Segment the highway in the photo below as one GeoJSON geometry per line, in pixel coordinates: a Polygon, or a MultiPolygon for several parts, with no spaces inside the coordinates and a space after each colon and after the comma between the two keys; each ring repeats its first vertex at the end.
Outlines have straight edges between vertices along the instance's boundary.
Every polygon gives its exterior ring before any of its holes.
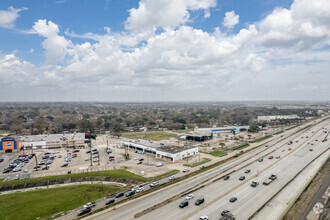
{"type": "Polygon", "coordinates": [[[227,209],[231,210],[238,219],[247,219],[252,215],[293,178],[310,162],[329,148],[329,142],[322,143],[321,140],[324,136],[322,127],[330,128],[329,120],[316,125],[308,131],[298,132],[294,129],[286,134],[281,141],[272,141],[269,148],[262,147],[252,151],[232,161],[211,170],[175,184],[152,193],[133,200],[119,206],[114,210],[107,210],[85,218],[88,219],[134,219],[134,215],[161,202],[165,201],[175,196],[177,197],[167,204],[138,218],[139,219],[152,219],[156,218],[165,219],[198,219],[201,215],[206,215],[211,219],[219,219],[221,211],[227,209]],[[190,202],[189,206],[182,209],[177,206],[184,200],[185,195],[191,192],[196,195],[190,202]],[[268,186],[262,185],[262,182],[268,178],[272,173],[277,174],[278,178],[268,186]],[[205,197],[205,203],[199,206],[193,205],[198,197],[205,197]],[[230,179],[226,181],[218,178],[230,172],[230,179]],[[259,181],[260,185],[255,188],[250,186],[252,180],[259,181]],[[239,199],[234,203],[230,203],[229,200],[233,195],[239,199]],[[243,175],[247,178],[243,181],[237,180],[243,175]],[[252,170],[246,175],[244,172],[247,168],[252,170]],[[289,140],[293,141],[293,145],[286,145],[289,140]],[[260,158],[264,158],[262,162],[257,161],[260,158]],[[273,159],[268,159],[269,156],[273,156],[273,159]],[[313,147],[313,151],[308,150],[313,147]],[[276,159],[277,155],[281,158],[276,159]],[[288,150],[289,146],[292,150],[288,150]]]}

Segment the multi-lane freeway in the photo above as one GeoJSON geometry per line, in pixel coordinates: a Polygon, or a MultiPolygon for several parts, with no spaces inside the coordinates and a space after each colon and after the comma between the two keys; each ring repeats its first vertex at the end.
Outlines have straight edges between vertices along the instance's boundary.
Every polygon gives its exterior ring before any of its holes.
{"type": "Polygon", "coordinates": [[[261,208],[275,195],[282,189],[311,162],[323,154],[329,154],[329,146],[330,142],[322,142],[325,132],[330,129],[330,120],[326,120],[306,129],[298,132],[294,129],[287,133],[282,137],[269,143],[269,147],[261,147],[231,161],[223,165],[205,172],[183,181],[133,200],[116,207],[116,210],[106,210],[86,218],[87,219],[188,219],[197,219],[201,216],[207,216],[211,219],[220,219],[222,210],[229,209],[236,217],[236,219],[248,219],[261,208]],[[189,201],[189,205],[183,208],[178,207],[188,193],[192,193],[196,196],[189,201]],[[262,184],[271,174],[277,174],[277,179],[267,186],[262,184]],[[194,205],[196,200],[201,197],[205,198],[205,202],[199,206],[194,205]],[[258,187],[251,187],[251,181],[259,181],[258,187]],[[238,200],[232,203],[228,200],[234,196],[238,200]],[[231,177],[225,181],[222,177],[227,174],[231,177]],[[153,207],[163,202],[166,204],[156,208],[153,207]],[[152,211],[144,213],[143,210],[154,208],[152,211]],[[240,176],[245,176],[245,180],[239,181],[240,176]],[[245,173],[246,169],[250,169],[250,173],[245,173]],[[288,145],[289,140],[293,143],[288,145]],[[261,157],[263,161],[258,161],[261,157]]]}

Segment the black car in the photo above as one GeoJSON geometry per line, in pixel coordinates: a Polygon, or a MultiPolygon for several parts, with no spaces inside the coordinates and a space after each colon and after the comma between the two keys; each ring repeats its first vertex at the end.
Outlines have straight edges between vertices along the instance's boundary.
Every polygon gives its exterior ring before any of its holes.
{"type": "Polygon", "coordinates": [[[200,198],[196,200],[195,205],[199,205],[203,203],[204,203],[204,198],[200,198]]]}
{"type": "Polygon", "coordinates": [[[225,177],[224,175],[224,180],[228,180],[230,177],[230,175],[226,175],[225,177]]]}
{"type": "Polygon", "coordinates": [[[238,199],[236,197],[232,197],[232,199],[231,197],[229,201],[232,202],[234,202],[238,199]]]}
{"type": "Polygon", "coordinates": [[[106,201],[105,204],[105,205],[109,205],[115,202],[115,199],[110,199],[106,201]]]}
{"type": "Polygon", "coordinates": [[[179,206],[180,208],[184,208],[184,207],[189,205],[189,203],[186,199],[185,201],[181,202],[179,206]]]}
{"type": "Polygon", "coordinates": [[[5,169],[4,169],[3,173],[8,173],[12,171],[12,169],[13,168],[9,167],[5,169]]]}
{"type": "Polygon", "coordinates": [[[142,161],[138,161],[140,162],[137,162],[137,165],[142,164],[142,161]]]}
{"type": "Polygon", "coordinates": [[[140,161],[144,161],[144,159],[142,158],[140,159],[138,160],[140,161]]]}
{"type": "Polygon", "coordinates": [[[124,194],[125,193],[121,192],[119,193],[114,197],[117,198],[124,196],[124,194]]]}
{"type": "Polygon", "coordinates": [[[86,153],[87,154],[91,153],[91,150],[87,150],[86,153]]]}
{"type": "Polygon", "coordinates": [[[91,208],[82,208],[84,209],[80,209],[77,214],[79,216],[83,215],[84,214],[89,213],[91,210],[91,208]]]}
{"type": "Polygon", "coordinates": [[[242,176],[238,179],[241,181],[245,179],[245,176],[242,176]]]}
{"type": "Polygon", "coordinates": [[[136,191],[132,190],[126,193],[126,197],[129,197],[135,194],[135,192],[136,191]]]}
{"type": "Polygon", "coordinates": [[[224,216],[225,214],[231,212],[228,210],[224,210],[223,212],[222,210],[221,216],[224,216]]]}

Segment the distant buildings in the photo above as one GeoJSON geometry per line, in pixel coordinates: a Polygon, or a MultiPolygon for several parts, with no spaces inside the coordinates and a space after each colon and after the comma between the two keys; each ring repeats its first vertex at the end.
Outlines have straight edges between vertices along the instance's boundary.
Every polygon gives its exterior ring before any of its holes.
{"type": "Polygon", "coordinates": [[[258,116],[257,120],[259,124],[259,122],[267,122],[279,120],[296,120],[301,118],[297,115],[275,115],[273,116],[258,116]]]}
{"type": "Polygon", "coordinates": [[[198,128],[194,129],[194,132],[199,133],[218,133],[227,132],[236,133],[246,131],[250,127],[248,126],[226,126],[228,127],[223,127],[205,128],[198,128]]]}
{"type": "Polygon", "coordinates": [[[213,133],[196,133],[194,134],[190,134],[186,136],[186,140],[201,141],[199,142],[204,141],[208,140],[213,139],[213,133]]]}

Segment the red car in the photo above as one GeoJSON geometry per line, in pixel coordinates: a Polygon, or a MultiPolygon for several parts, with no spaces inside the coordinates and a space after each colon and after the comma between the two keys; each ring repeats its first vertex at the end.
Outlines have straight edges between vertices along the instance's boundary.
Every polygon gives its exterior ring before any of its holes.
{"type": "Polygon", "coordinates": [[[273,156],[269,156],[269,159],[273,159],[273,156]]]}
{"type": "Polygon", "coordinates": [[[114,159],[115,158],[110,158],[109,161],[113,161],[114,159]]]}
{"type": "Polygon", "coordinates": [[[68,164],[64,164],[60,167],[64,167],[68,166],[68,164]]]}
{"type": "Polygon", "coordinates": [[[40,166],[35,166],[34,169],[40,168],[40,166]]]}
{"type": "Polygon", "coordinates": [[[77,154],[73,154],[72,156],[77,156],[77,154]]]}

